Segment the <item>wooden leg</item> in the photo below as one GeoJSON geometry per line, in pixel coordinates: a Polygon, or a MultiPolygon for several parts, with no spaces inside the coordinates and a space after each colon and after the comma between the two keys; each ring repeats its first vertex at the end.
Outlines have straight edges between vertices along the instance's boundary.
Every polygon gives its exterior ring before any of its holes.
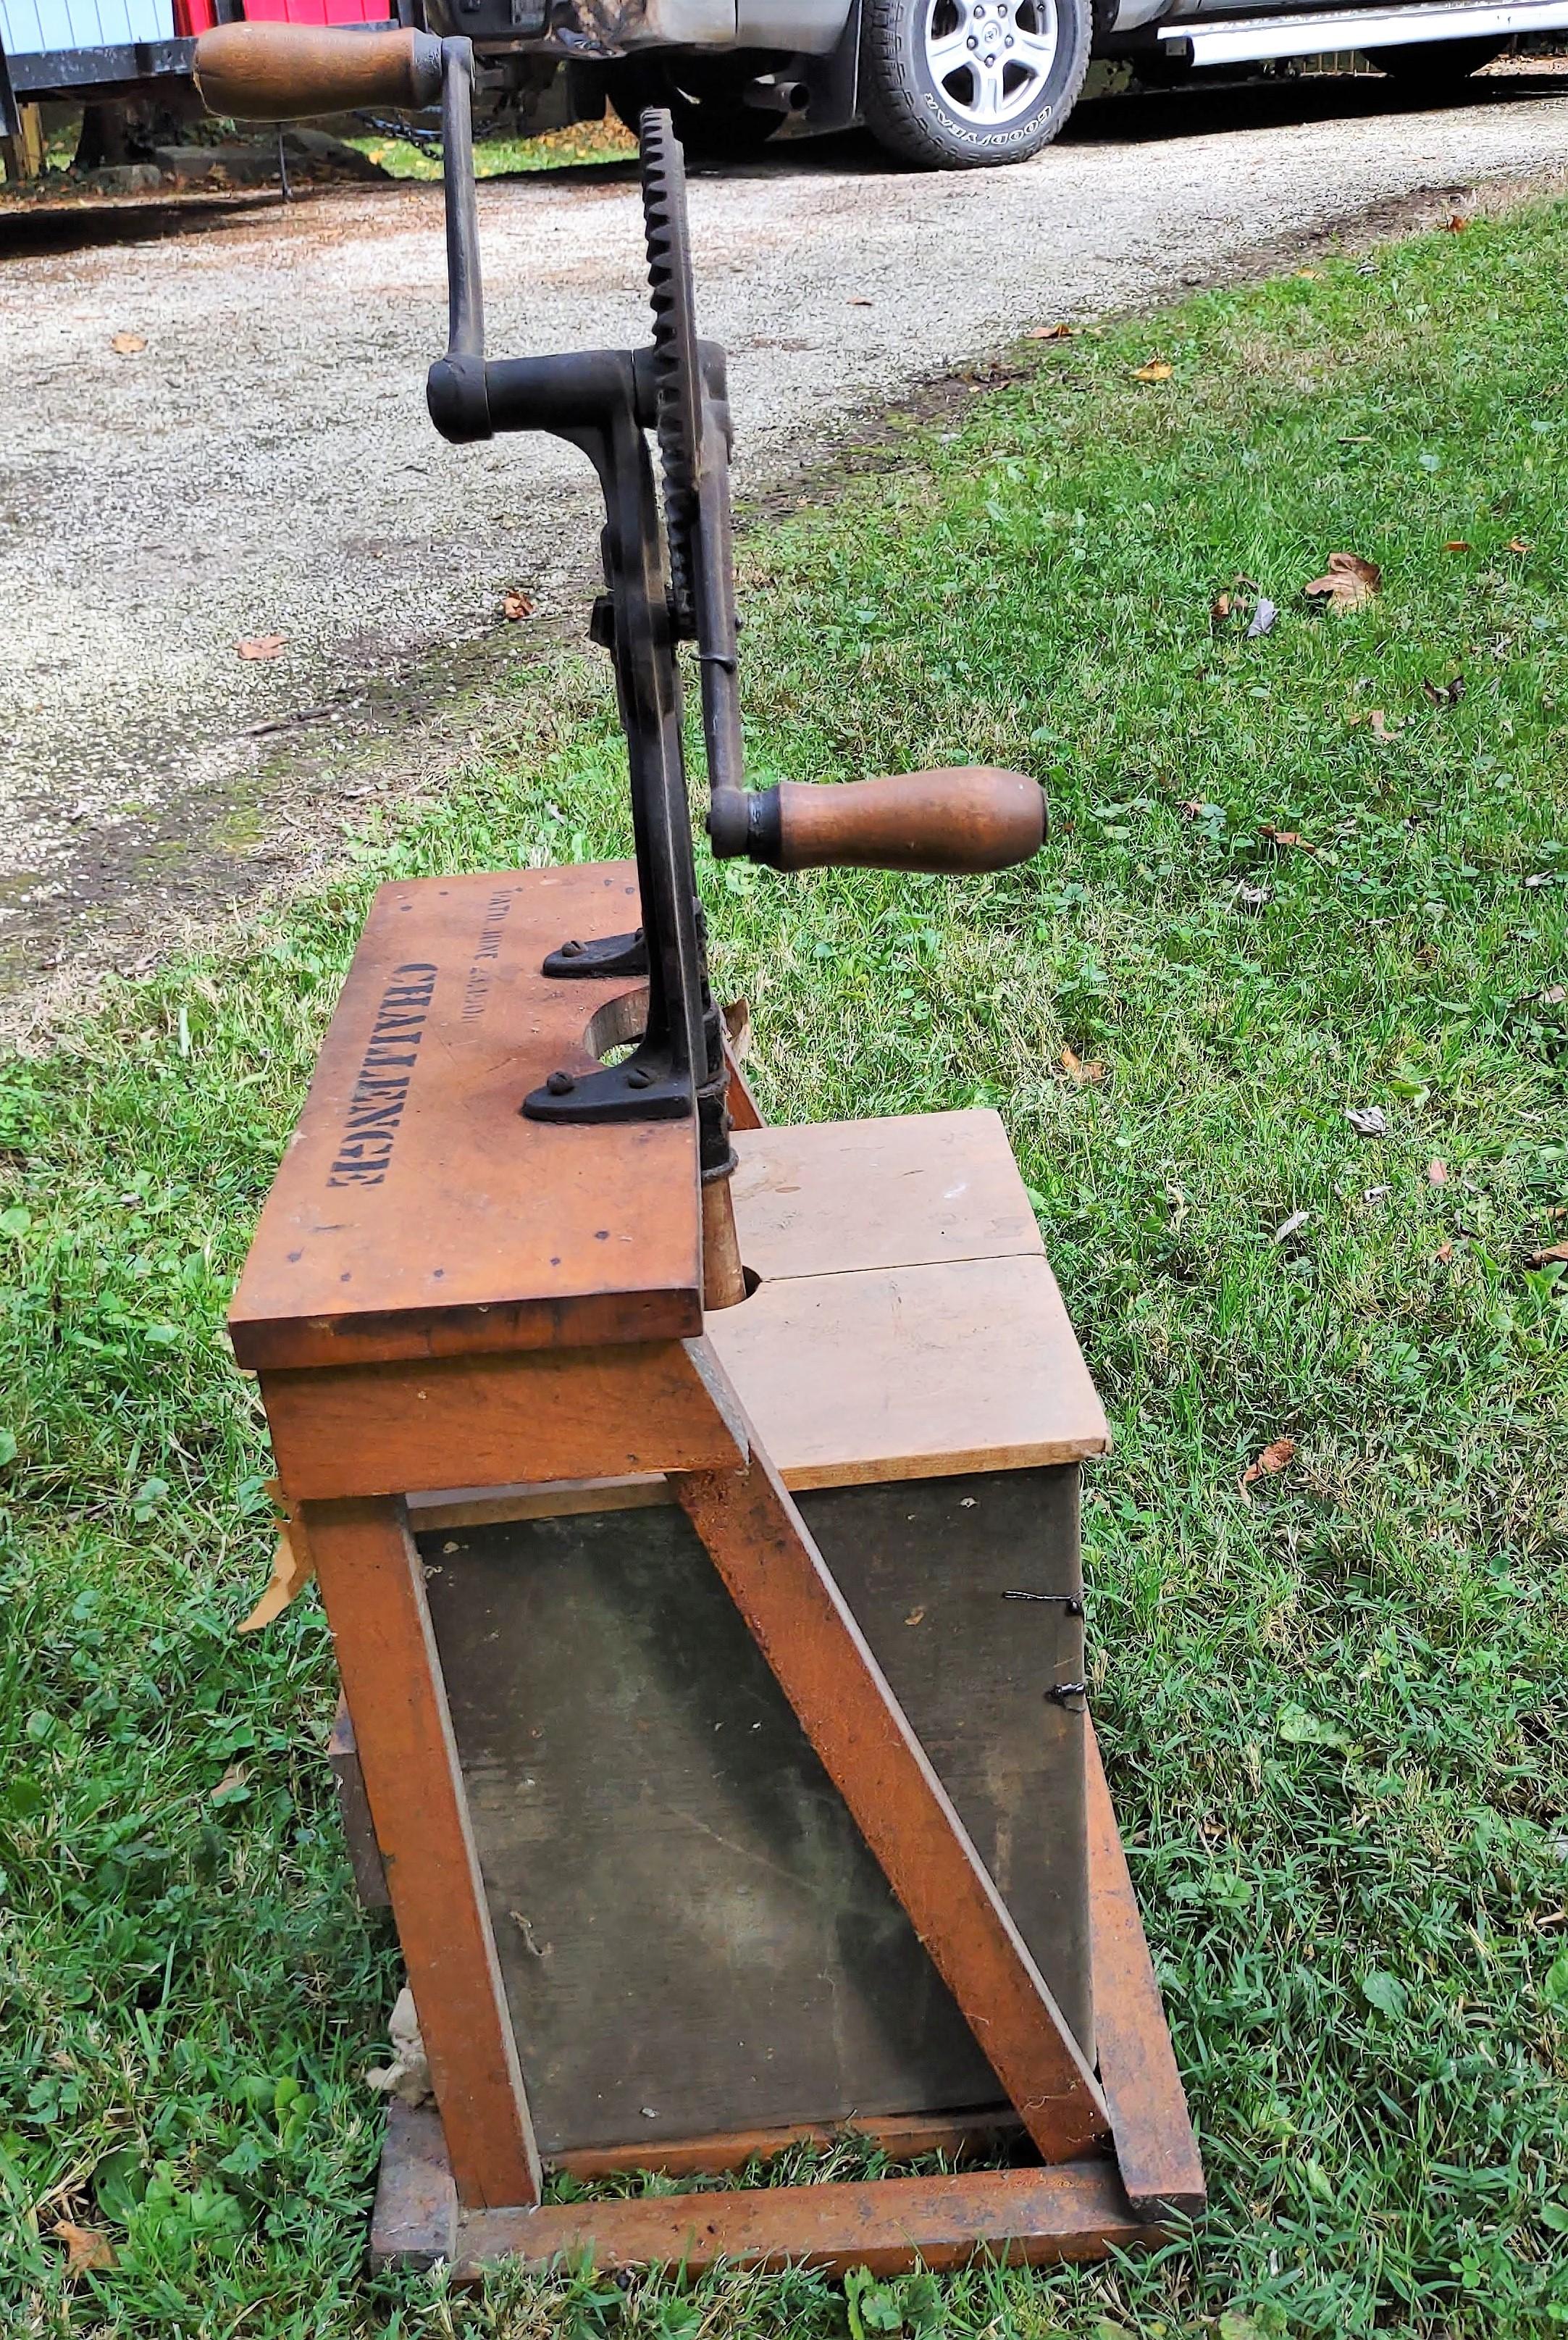
{"type": "Polygon", "coordinates": [[[672,1474],[670,1482],[771,1669],[1043,2158],[1060,2163],[1104,2138],[1109,2126],[1104,2099],[1038,1968],[787,1492],[754,1437],[748,1460],[736,1468],[672,1474]]]}
{"type": "Polygon", "coordinates": [[[540,2199],[541,2172],[488,1913],[419,1559],[400,1497],[311,1502],[301,1507],[354,1724],[363,1777],[439,2105],[442,2108],[459,2199],[469,2206],[531,2206],[540,2199]]]}
{"type": "Polygon", "coordinates": [[[1204,2173],[1097,1744],[1091,1731],[1087,1741],[1087,1815],[1089,1834],[1093,1988],[1100,2070],[1122,2181],[1135,2214],[1155,2220],[1174,2215],[1198,2216],[1207,2205],[1204,2173]]]}

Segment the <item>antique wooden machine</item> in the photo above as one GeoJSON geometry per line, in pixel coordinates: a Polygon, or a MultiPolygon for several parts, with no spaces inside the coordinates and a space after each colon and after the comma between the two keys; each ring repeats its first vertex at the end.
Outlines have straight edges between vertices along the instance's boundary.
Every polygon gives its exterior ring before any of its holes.
{"type": "Polygon", "coordinates": [[[430,413],[450,441],[547,430],[583,450],[604,489],[604,584],[590,630],[613,659],[629,761],[636,861],[392,882],[378,894],[233,1304],[235,1355],[260,1373],[294,1548],[319,1575],[347,1699],[339,1754],[374,1832],[362,1866],[390,1896],[430,2067],[435,2107],[392,2106],[371,2243],[382,2259],[447,2257],[469,2275],[500,2256],[873,2266],[1095,2256],[1201,2206],[1203,2177],[1086,1709],[1078,1474],[1108,1435],[998,1117],[984,1111],[764,1128],[731,1061],[707,978],[682,748],[679,645],[695,647],[714,851],[772,863],[960,872],[1003,868],[1040,847],[1045,803],[1032,779],[984,768],[751,792],[741,765],[724,353],[695,334],[681,158],[666,115],[645,117],[641,150],[655,329],[649,347],[502,362],[484,354],[466,41],[234,24],[202,37],[196,70],[213,110],[254,118],[442,101],[451,315],[449,351],[429,373],[430,413]],[[918,2168],[872,2182],[713,2186],[792,2145],[853,2128],[918,2168]],[[707,2176],[691,2188],[551,2201],[550,2171],[707,2176]]]}

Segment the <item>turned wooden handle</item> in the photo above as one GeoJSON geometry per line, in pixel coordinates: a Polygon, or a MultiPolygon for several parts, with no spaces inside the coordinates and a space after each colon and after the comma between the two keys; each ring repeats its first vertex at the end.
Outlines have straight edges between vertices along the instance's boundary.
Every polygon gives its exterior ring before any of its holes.
{"type": "MultiPolygon", "coordinates": [[[[1023,775],[993,768],[976,767],[927,771],[839,785],[787,784],[746,797],[746,854],[782,870],[850,866],[936,873],[977,872],[1002,868],[1028,858],[1040,848],[1046,832],[1046,800],[1040,784],[1023,775]]],[[[725,850],[715,828],[715,845],[725,850]]]]}
{"type": "Polygon", "coordinates": [[[410,29],[373,31],[266,22],[234,22],[215,26],[199,35],[192,67],[200,95],[211,113],[240,119],[276,121],[333,114],[370,104],[422,109],[440,99],[443,50],[438,37],[410,29]]]}

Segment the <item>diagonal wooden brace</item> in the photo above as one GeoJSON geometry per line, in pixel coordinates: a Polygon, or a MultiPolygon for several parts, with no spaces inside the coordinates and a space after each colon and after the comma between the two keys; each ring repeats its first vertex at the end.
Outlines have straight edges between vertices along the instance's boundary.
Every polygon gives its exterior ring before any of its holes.
{"type": "MultiPolygon", "coordinates": [[[[747,1424],[748,1454],[735,1467],[670,1473],[670,1482],[775,1678],[1040,2154],[1049,2162],[1070,2160],[1107,2137],[1107,2105],[1038,1968],[784,1486],[747,1424]]],[[[744,1411],[706,1343],[687,1344],[724,1414],[745,1423],[744,1411]]]]}

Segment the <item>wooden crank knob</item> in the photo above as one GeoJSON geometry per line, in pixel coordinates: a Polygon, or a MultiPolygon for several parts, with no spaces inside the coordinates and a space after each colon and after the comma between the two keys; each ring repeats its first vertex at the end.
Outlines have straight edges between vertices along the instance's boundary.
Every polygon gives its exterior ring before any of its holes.
{"type": "Polygon", "coordinates": [[[1023,775],[994,768],[975,767],[932,770],[838,785],[783,784],[764,792],[725,791],[714,797],[708,827],[717,855],[744,855],[784,871],[823,867],[863,867],[934,873],[969,873],[1000,869],[1030,858],[1045,841],[1047,804],[1040,785],[1023,775]]]}
{"type": "Polygon", "coordinates": [[[198,36],[192,70],[201,97],[211,113],[243,120],[283,121],[380,105],[421,109],[439,101],[443,66],[441,42],[433,35],[410,29],[372,31],[266,22],[233,22],[214,26],[198,36]]]}

